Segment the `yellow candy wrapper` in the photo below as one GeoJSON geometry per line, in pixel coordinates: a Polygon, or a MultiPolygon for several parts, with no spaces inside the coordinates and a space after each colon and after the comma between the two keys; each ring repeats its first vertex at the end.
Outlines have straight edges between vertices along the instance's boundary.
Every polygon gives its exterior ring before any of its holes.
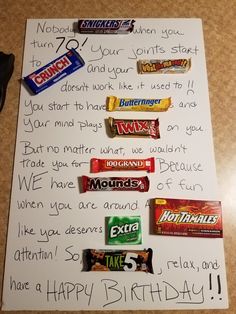
{"type": "Polygon", "coordinates": [[[141,111],[160,112],[167,111],[171,104],[171,98],[157,99],[150,99],[122,98],[118,98],[115,96],[110,96],[108,97],[107,98],[107,111],[141,111]]]}
{"type": "Polygon", "coordinates": [[[185,73],[190,70],[191,66],[191,59],[168,59],[166,60],[141,60],[137,61],[137,69],[139,74],[148,74],[152,73],[161,74],[168,74],[185,73]]]}

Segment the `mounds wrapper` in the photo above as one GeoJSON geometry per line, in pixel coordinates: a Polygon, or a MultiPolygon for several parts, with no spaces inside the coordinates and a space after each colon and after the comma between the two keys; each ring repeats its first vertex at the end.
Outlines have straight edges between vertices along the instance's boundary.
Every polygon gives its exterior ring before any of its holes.
{"type": "Polygon", "coordinates": [[[149,180],[147,176],[141,177],[94,177],[82,176],[81,179],[81,192],[83,193],[89,191],[132,191],[147,192],[149,189],[149,184],[150,184],[149,180]]]}
{"type": "Polygon", "coordinates": [[[153,255],[152,249],[148,249],[138,250],[115,250],[91,249],[87,249],[83,251],[83,271],[111,271],[140,272],[153,273],[152,260],[152,253],[153,255]]]}
{"type": "Polygon", "coordinates": [[[180,236],[195,237],[218,238],[223,238],[221,201],[188,200],[156,198],[154,201],[154,214],[155,220],[154,233],[159,235],[180,236]]]}
{"type": "Polygon", "coordinates": [[[126,244],[134,245],[141,244],[142,242],[141,216],[111,216],[105,218],[106,222],[106,226],[107,236],[106,243],[109,245],[128,245],[126,244]]]}

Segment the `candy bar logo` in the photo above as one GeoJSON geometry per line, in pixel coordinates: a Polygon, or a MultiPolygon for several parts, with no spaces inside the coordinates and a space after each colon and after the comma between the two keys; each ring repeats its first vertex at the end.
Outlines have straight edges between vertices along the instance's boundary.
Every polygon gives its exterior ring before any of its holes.
{"type": "Polygon", "coordinates": [[[145,132],[145,133],[149,130],[148,123],[147,121],[129,121],[131,122],[119,121],[119,120],[115,122],[118,134],[132,134],[145,132]]]}
{"type": "Polygon", "coordinates": [[[119,28],[120,22],[119,20],[83,20],[80,26],[80,28],[89,29],[98,29],[96,28],[105,29],[115,29],[119,28]]]}
{"type": "Polygon", "coordinates": [[[158,223],[174,223],[179,224],[177,223],[196,224],[204,224],[213,225],[217,223],[220,216],[216,215],[196,214],[191,213],[183,211],[179,212],[180,213],[173,212],[170,210],[166,210],[164,211],[163,211],[157,222],[158,223]]]}
{"type": "Polygon", "coordinates": [[[139,181],[134,179],[121,180],[117,179],[109,180],[97,178],[94,178],[90,180],[89,186],[89,190],[93,190],[95,191],[111,189],[111,190],[115,188],[119,189],[126,188],[126,189],[131,188],[137,188],[139,184],[139,181]]]}
{"type": "Polygon", "coordinates": [[[113,161],[109,161],[111,160],[107,161],[106,162],[106,166],[109,167],[116,168],[114,167],[127,168],[138,168],[143,167],[144,164],[143,161],[135,160],[125,161],[127,160],[113,161]]]}
{"type": "Polygon", "coordinates": [[[125,255],[110,255],[106,254],[105,257],[105,263],[108,268],[114,270],[122,270],[124,266],[125,255]]]}
{"type": "Polygon", "coordinates": [[[185,67],[187,64],[187,60],[185,59],[178,59],[174,60],[166,60],[160,63],[156,63],[156,68],[157,70],[162,69],[174,67],[185,67]]]}
{"type": "Polygon", "coordinates": [[[71,63],[67,56],[63,56],[63,57],[57,60],[48,66],[47,68],[36,74],[34,74],[30,77],[38,87],[50,80],[54,77],[56,76],[71,65],[71,63]]]}
{"type": "Polygon", "coordinates": [[[137,222],[134,223],[121,225],[116,225],[111,227],[110,232],[110,236],[111,238],[115,238],[123,235],[128,234],[135,232],[139,230],[139,223],[137,222]]]}
{"type": "Polygon", "coordinates": [[[156,104],[160,104],[161,100],[162,99],[128,99],[130,100],[121,99],[120,102],[120,107],[128,107],[144,105],[152,107],[153,106],[156,104]]]}

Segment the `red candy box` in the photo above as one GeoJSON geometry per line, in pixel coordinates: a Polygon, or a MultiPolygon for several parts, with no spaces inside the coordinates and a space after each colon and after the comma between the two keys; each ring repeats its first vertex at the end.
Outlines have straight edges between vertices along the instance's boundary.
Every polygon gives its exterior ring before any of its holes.
{"type": "Polygon", "coordinates": [[[154,233],[160,235],[181,236],[194,237],[223,238],[222,221],[221,201],[190,200],[158,198],[154,200],[154,212],[155,220],[154,233]]]}

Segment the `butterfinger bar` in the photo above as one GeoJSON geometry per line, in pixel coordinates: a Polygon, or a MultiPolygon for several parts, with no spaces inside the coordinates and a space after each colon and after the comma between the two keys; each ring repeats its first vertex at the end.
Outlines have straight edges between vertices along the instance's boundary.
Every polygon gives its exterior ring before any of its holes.
{"type": "Polygon", "coordinates": [[[158,198],[154,200],[155,221],[154,232],[159,235],[181,236],[194,237],[219,238],[223,237],[221,204],[220,201],[216,201],[171,199],[158,198]]]}
{"type": "Polygon", "coordinates": [[[82,192],[93,191],[132,191],[147,192],[149,189],[149,180],[147,176],[143,177],[94,177],[82,176],[82,192]]]}
{"type": "Polygon", "coordinates": [[[148,74],[153,73],[166,74],[185,73],[190,70],[191,66],[191,59],[169,59],[167,60],[141,60],[137,61],[137,65],[138,73],[141,74],[148,74]]]}
{"type": "Polygon", "coordinates": [[[86,34],[128,34],[132,32],[133,31],[134,25],[135,20],[127,19],[112,20],[100,19],[98,20],[94,19],[91,19],[87,20],[79,20],[78,23],[78,29],[79,33],[86,34]]]}
{"type": "Polygon", "coordinates": [[[171,104],[171,98],[157,99],[140,99],[122,98],[118,98],[114,96],[110,96],[108,97],[107,98],[107,111],[151,111],[158,112],[167,111],[171,104]]]}
{"type": "Polygon", "coordinates": [[[143,159],[104,159],[92,158],[90,162],[91,166],[91,172],[94,173],[102,172],[107,171],[141,171],[154,172],[155,170],[155,159],[156,158],[152,157],[151,158],[143,159]]]}
{"type": "Polygon", "coordinates": [[[141,250],[109,250],[87,249],[83,251],[83,271],[121,271],[140,272],[153,273],[152,258],[153,252],[151,248],[147,249],[141,250]]]}
{"type": "Polygon", "coordinates": [[[159,121],[158,119],[152,120],[144,119],[146,120],[140,119],[115,119],[111,117],[109,117],[108,122],[110,130],[110,133],[112,137],[118,136],[133,137],[144,137],[157,139],[160,138],[159,125],[159,121]]]}

